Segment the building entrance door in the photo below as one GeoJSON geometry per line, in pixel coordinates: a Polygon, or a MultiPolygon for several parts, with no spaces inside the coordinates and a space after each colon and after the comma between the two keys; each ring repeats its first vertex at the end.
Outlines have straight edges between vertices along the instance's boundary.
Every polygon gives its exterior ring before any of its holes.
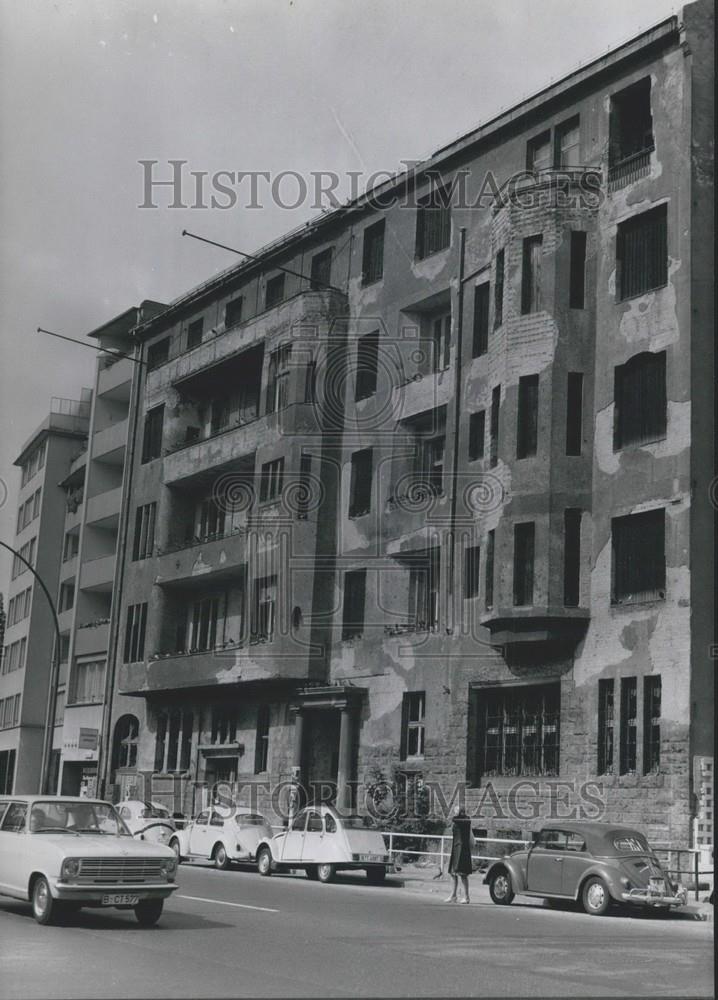
{"type": "Polygon", "coordinates": [[[306,711],[304,757],[304,781],[309,801],[335,802],[336,798],[339,756],[340,712],[335,709],[320,709],[306,711]]]}

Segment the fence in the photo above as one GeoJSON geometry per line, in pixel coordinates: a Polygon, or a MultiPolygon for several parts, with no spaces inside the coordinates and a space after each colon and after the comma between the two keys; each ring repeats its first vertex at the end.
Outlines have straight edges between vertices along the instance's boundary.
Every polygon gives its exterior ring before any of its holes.
{"type": "Polygon", "coordinates": [[[713,869],[701,869],[701,856],[703,852],[699,849],[682,849],[667,847],[655,847],[654,851],[661,861],[667,874],[676,881],[680,881],[683,875],[690,876],[692,881],[689,886],[693,891],[695,900],[699,900],[700,882],[701,876],[709,877],[709,882],[704,884],[703,888],[713,888],[713,869]],[[681,859],[684,855],[688,857],[687,867],[683,867],[681,859]]]}

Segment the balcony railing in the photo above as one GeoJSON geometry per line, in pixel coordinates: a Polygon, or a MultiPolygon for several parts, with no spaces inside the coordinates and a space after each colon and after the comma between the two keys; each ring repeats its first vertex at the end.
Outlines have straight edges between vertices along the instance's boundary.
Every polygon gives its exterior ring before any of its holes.
{"type": "Polygon", "coordinates": [[[163,456],[167,456],[204,442],[209,441],[236,430],[250,426],[262,418],[258,415],[248,420],[238,420],[234,422],[229,426],[224,426],[207,434],[187,435],[185,439],[178,444],[163,449],[163,456]]]}
{"type": "Polygon", "coordinates": [[[629,156],[610,166],[608,170],[608,189],[612,191],[631,183],[650,173],[650,157],[655,147],[652,145],[629,156]]]}
{"type": "Polygon", "coordinates": [[[179,539],[170,539],[164,547],[156,546],[154,555],[164,555],[188,549],[197,546],[240,535],[246,535],[250,533],[250,525],[235,525],[221,531],[197,534],[179,539]]]}

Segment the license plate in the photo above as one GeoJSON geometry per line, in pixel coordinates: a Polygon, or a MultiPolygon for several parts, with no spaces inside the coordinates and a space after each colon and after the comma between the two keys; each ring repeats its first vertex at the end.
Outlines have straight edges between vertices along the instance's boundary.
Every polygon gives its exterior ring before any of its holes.
{"type": "Polygon", "coordinates": [[[101,901],[103,906],[114,906],[123,905],[134,906],[139,903],[139,896],[128,894],[104,894],[101,901]]]}
{"type": "Polygon", "coordinates": [[[360,855],[360,861],[364,862],[379,863],[383,862],[385,858],[381,855],[369,854],[360,855]]]}

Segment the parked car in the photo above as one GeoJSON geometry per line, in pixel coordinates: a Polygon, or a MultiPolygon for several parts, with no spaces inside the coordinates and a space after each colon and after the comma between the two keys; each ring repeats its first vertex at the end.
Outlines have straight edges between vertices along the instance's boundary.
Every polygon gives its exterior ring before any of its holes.
{"type": "Polygon", "coordinates": [[[55,796],[0,796],[0,894],[31,901],[35,919],[42,924],[51,924],[63,913],[73,912],[82,907],[112,907],[125,910],[133,909],[139,923],[144,926],[154,925],[161,915],[164,901],[176,888],[177,857],[166,845],[136,841],[113,806],[107,802],[92,799],[55,796]]]}
{"type": "Polygon", "coordinates": [[[493,863],[484,878],[494,903],[507,906],[519,894],[555,900],[579,900],[587,914],[604,915],[612,902],[639,906],[667,908],[685,905],[687,898],[686,889],[671,881],[643,834],[636,829],[597,822],[553,824],[543,827],[530,849],[516,851],[493,863]]]}
{"type": "Polygon", "coordinates": [[[371,884],[382,883],[390,867],[390,858],[382,833],[366,826],[363,818],[359,816],[342,817],[332,807],[320,805],[305,808],[298,813],[289,828],[260,843],[257,852],[257,865],[260,875],[267,876],[276,871],[291,869],[304,869],[308,877],[326,883],[332,881],[339,870],[364,870],[371,884]]]}
{"type": "Polygon", "coordinates": [[[247,808],[214,806],[206,809],[170,837],[169,844],[180,862],[186,859],[213,860],[216,867],[225,871],[234,863],[253,863],[256,858],[258,844],[272,837],[271,826],[263,816],[247,808]]]}
{"type": "Polygon", "coordinates": [[[138,839],[153,842],[168,844],[176,828],[175,823],[167,809],[159,804],[137,800],[126,800],[115,806],[118,812],[132,834],[138,839]]]}

